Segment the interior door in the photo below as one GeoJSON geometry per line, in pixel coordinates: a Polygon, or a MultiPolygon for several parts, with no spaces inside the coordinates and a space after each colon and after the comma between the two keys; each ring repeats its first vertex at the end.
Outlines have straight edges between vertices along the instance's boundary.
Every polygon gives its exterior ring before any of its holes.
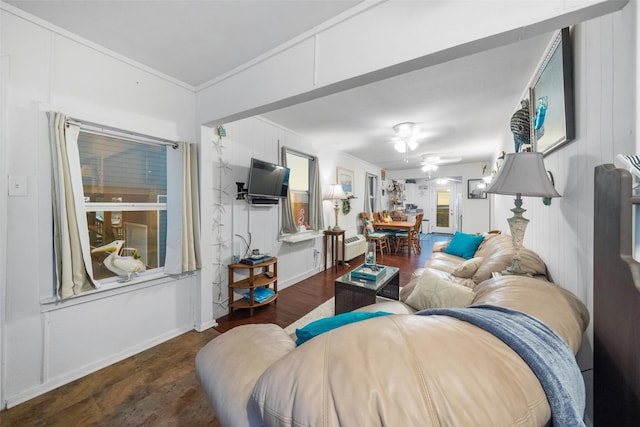
{"type": "Polygon", "coordinates": [[[454,206],[456,198],[455,185],[437,185],[432,190],[432,198],[430,223],[431,225],[431,232],[438,233],[453,234],[455,226],[454,215],[454,206]]]}

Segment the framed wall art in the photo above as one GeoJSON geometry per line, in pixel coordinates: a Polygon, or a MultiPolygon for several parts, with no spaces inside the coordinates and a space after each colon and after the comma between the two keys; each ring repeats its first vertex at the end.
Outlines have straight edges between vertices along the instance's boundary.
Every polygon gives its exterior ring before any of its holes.
{"type": "Polygon", "coordinates": [[[487,185],[483,179],[468,179],[468,199],[487,199],[487,194],[485,191],[487,185]]]}
{"type": "Polygon", "coordinates": [[[530,92],[530,112],[531,116],[530,125],[530,133],[534,151],[540,152],[545,155],[556,149],[575,138],[574,103],[573,72],[573,64],[572,51],[569,28],[564,28],[558,32],[545,56],[540,68],[535,75],[530,92]]]}
{"type": "Polygon", "coordinates": [[[347,196],[353,195],[354,193],[353,182],[354,184],[354,171],[340,167],[337,167],[336,178],[336,182],[342,186],[343,190],[347,196]]]}

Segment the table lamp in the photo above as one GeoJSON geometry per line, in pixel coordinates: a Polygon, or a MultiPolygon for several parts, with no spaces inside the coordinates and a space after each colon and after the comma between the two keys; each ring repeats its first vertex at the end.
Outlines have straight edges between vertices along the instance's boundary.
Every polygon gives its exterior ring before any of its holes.
{"type": "Polygon", "coordinates": [[[335,225],[333,228],[334,231],[341,231],[341,229],[338,225],[338,214],[340,209],[339,205],[339,201],[347,198],[347,196],[344,192],[341,184],[332,184],[329,189],[329,190],[325,195],[324,200],[330,200],[334,201],[335,221],[335,225]]]}
{"type": "Polygon", "coordinates": [[[503,273],[523,275],[527,274],[521,267],[520,252],[524,238],[526,228],[529,220],[522,216],[526,210],[522,208],[522,201],[521,196],[542,197],[560,197],[550,181],[545,168],[542,154],[535,152],[508,153],[498,174],[485,191],[491,193],[509,195],[515,195],[515,208],[510,210],[515,214],[508,221],[511,233],[514,252],[512,263],[503,273]]]}

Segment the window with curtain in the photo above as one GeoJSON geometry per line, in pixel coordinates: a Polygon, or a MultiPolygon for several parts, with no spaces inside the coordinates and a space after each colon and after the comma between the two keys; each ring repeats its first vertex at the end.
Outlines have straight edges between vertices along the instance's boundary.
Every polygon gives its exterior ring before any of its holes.
{"type": "Polygon", "coordinates": [[[111,288],[144,273],[140,281],[159,277],[149,271],[165,274],[180,274],[197,270],[201,266],[199,236],[200,232],[197,151],[193,145],[185,142],[176,143],[87,123],[78,123],[59,112],[49,111],[48,116],[51,151],[51,178],[55,280],[55,295],[60,299],[72,297],[88,291],[111,288]]]}
{"type": "Polygon", "coordinates": [[[291,207],[297,230],[302,231],[310,227],[310,190],[310,180],[312,163],[310,158],[299,154],[288,151],[286,154],[287,165],[290,169],[289,194],[289,202],[291,207]]]}
{"type": "Polygon", "coordinates": [[[281,146],[281,158],[282,164],[290,169],[288,197],[282,204],[282,234],[288,234],[310,230],[320,230],[324,228],[324,221],[322,207],[322,197],[319,176],[319,165],[318,158],[298,151],[289,149],[281,146]]]}
{"type": "Polygon", "coordinates": [[[78,138],[78,147],[85,207],[94,280],[102,280],[118,276],[103,263],[109,253],[94,250],[115,241],[124,240],[124,248],[119,255],[131,255],[140,260],[147,270],[162,268],[165,260],[167,229],[167,146],[138,143],[103,135],[98,135],[81,131],[78,138]]]}

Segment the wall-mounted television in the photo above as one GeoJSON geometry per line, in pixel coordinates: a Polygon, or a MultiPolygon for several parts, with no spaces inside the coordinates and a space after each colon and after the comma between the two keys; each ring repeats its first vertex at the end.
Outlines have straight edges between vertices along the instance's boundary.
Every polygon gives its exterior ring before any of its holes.
{"type": "Polygon", "coordinates": [[[289,182],[290,169],[280,165],[252,158],[249,173],[248,186],[247,193],[250,198],[283,198],[287,197],[287,193],[289,182]]]}

